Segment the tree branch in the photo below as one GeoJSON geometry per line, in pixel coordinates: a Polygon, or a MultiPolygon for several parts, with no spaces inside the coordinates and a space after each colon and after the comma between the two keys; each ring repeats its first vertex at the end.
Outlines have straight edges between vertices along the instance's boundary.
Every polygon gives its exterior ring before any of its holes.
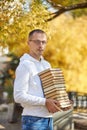
{"type": "Polygon", "coordinates": [[[69,6],[64,6],[66,7],[58,5],[51,4],[59,10],[57,12],[50,14],[53,16],[51,18],[47,19],[47,21],[51,21],[53,19],[57,17],[63,13],[67,11],[79,9],[87,8],[87,2],[82,3],[69,6]]]}

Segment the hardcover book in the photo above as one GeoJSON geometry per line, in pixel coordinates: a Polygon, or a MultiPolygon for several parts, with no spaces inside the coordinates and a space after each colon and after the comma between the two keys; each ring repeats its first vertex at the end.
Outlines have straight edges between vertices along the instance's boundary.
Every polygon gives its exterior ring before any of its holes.
{"type": "Polygon", "coordinates": [[[66,91],[64,76],[62,70],[58,68],[54,69],[55,68],[50,68],[48,69],[47,69],[43,71],[38,74],[41,80],[42,85],[43,89],[44,96],[47,98],[55,99],[59,101],[60,103],[60,107],[63,108],[61,109],[66,108],[71,106],[68,96],[68,95],[66,91]]]}

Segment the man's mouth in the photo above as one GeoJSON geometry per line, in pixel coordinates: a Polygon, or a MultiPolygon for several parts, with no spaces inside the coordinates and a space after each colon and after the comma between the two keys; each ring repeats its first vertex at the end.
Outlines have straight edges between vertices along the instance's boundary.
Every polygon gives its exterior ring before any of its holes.
{"type": "Polygon", "coordinates": [[[40,52],[44,51],[41,49],[42,50],[39,49],[40,52]]]}

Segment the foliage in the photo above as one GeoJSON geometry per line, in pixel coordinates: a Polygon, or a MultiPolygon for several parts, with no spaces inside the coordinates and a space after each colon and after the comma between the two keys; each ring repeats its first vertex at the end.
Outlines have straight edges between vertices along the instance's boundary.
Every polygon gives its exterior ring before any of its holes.
{"type": "Polygon", "coordinates": [[[12,102],[11,101],[14,99],[12,98],[13,92],[13,83],[15,76],[15,70],[19,62],[19,58],[16,56],[12,54],[8,54],[7,57],[8,57],[12,60],[6,63],[7,64],[7,68],[6,66],[4,70],[3,70],[1,75],[0,76],[0,81],[2,81],[0,85],[2,86],[0,87],[4,90],[2,91],[6,91],[8,94],[8,101],[12,102]]]}
{"type": "Polygon", "coordinates": [[[56,31],[51,37],[47,46],[47,48],[45,54],[44,54],[47,60],[49,60],[50,63],[51,61],[52,67],[59,67],[64,70],[65,79],[67,86],[67,91],[72,91],[85,92],[87,93],[87,88],[86,86],[87,82],[86,78],[87,72],[87,56],[86,58],[87,52],[87,30],[87,26],[86,22],[87,20],[87,16],[84,16],[80,18],[76,18],[75,21],[70,15],[66,14],[67,15],[63,15],[51,22],[51,25],[55,24],[54,25],[54,31],[56,28],[56,31]],[[68,18],[68,22],[67,20],[68,18]]]}
{"type": "Polygon", "coordinates": [[[1,36],[0,40],[1,39],[0,43],[3,47],[8,46],[10,52],[14,52],[14,53],[16,52],[19,56],[23,54],[25,52],[29,51],[27,45],[27,35],[29,31],[36,28],[40,28],[46,31],[47,31],[48,22],[47,24],[45,21],[45,20],[49,15],[49,13],[43,5],[37,0],[37,1],[31,3],[31,7],[30,10],[31,10],[30,12],[26,11],[22,13],[20,13],[21,15],[21,17],[19,17],[10,24],[7,26],[4,22],[5,26],[1,30],[0,36],[1,36]]]}
{"type": "Polygon", "coordinates": [[[4,89],[4,91],[8,93],[8,102],[13,102],[13,84],[12,79],[6,79],[5,82],[4,86],[5,84],[4,89]]]}
{"type": "MultiPolygon", "coordinates": [[[[4,47],[8,47],[9,51],[16,54],[20,56],[21,55],[25,52],[28,52],[29,50],[27,46],[27,36],[29,31],[36,28],[40,28],[46,31],[49,36],[50,36],[51,32],[52,34],[54,30],[52,29],[48,29],[50,28],[48,23],[44,21],[46,21],[46,19],[50,18],[50,13],[47,9],[47,6],[44,4],[43,6],[43,1],[41,0],[33,0],[30,5],[30,10],[24,10],[24,1],[22,0],[7,0],[9,1],[3,0],[4,1],[0,1],[1,8],[0,17],[0,45],[4,47]]],[[[70,4],[70,2],[72,0],[65,1],[67,0],[62,0],[61,3],[61,4],[66,5],[70,4]]],[[[78,2],[83,2],[82,0],[78,0],[78,2]]],[[[58,0],[58,1],[60,5],[60,0],[58,0]]],[[[76,3],[75,0],[73,2],[76,3]]],[[[55,2],[54,0],[53,2],[55,2]]]]}
{"type": "Polygon", "coordinates": [[[73,15],[71,16],[77,17],[78,16],[87,15],[87,0],[61,0],[63,1],[59,0],[47,0],[50,4],[51,2],[52,7],[54,8],[59,12],[61,12],[63,13],[67,11],[73,15]],[[64,9],[64,7],[66,11],[62,12],[62,10],[60,9],[64,9]],[[85,7],[83,9],[83,5],[84,3],[85,7]],[[68,11],[70,10],[74,10],[72,11],[68,11]],[[68,9],[69,7],[69,10],[68,9]]]}
{"type": "MultiPolygon", "coordinates": [[[[19,19],[23,14],[23,12],[22,7],[23,7],[22,3],[18,0],[19,1],[13,0],[2,0],[4,1],[0,1],[0,45],[4,47],[4,48],[8,46],[9,48],[9,43],[10,45],[9,40],[10,38],[11,40],[11,36],[12,36],[14,32],[12,33],[11,34],[12,30],[11,32],[10,27],[12,27],[13,23],[14,25],[14,20],[16,24],[16,21],[20,20],[19,19]]],[[[11,28],[11,29],[15,29],[13,28],[11,28]]]]}
{"type": "Polygon", "coordinates": [[[52,2],[56,4],[59,4],[65,6],[73,5],[74,4],[86,2],[86,0],[48,0],[48,2],[52,2]]]}

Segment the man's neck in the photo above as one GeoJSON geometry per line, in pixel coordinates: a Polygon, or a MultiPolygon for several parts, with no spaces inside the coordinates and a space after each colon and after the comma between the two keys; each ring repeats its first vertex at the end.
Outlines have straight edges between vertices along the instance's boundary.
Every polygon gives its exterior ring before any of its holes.
{"type": "Polygon", "coordinates": [[[30,53],[28,54],[31,56],[35,59],[39,61],[41,60],[41,56],[39,56],[39,57],[30,53]]]}

